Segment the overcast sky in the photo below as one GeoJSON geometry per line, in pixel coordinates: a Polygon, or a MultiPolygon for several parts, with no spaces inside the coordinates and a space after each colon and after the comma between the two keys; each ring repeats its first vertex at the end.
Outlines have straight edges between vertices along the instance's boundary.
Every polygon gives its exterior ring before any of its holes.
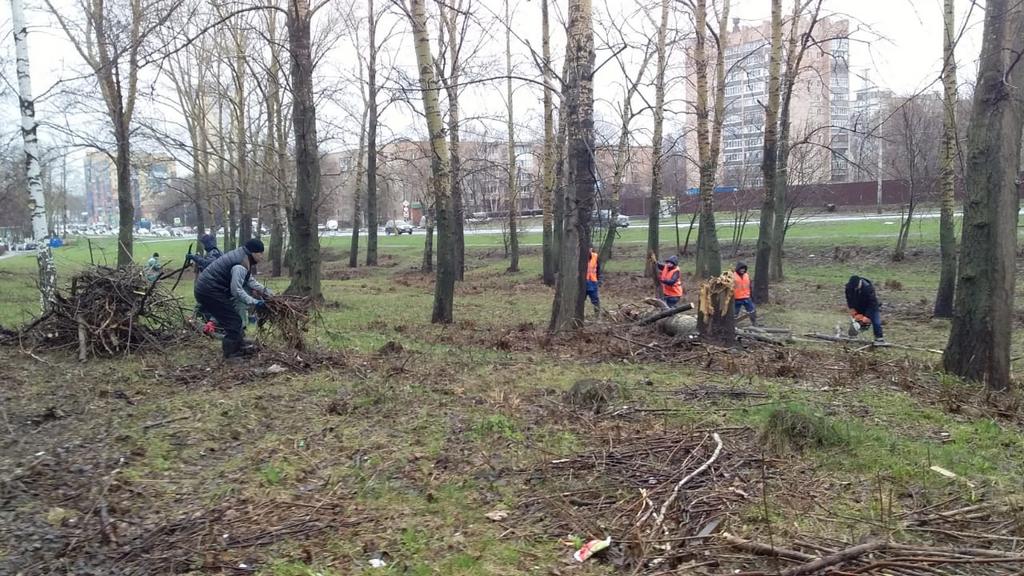
{"type": "MultiPolygon", "coordinates": [[[[905,94],[937,89],[942,57],[942,0],[825,0],[825,12],[851,20],[851,89],[855,90],[868,82],[905,94]]],[[[82,62],[38,0],[28,0],[31,60],[34,90],[38,94],[61,78],[71,77],[82,72],[82,62]]],[[[497,20],[504,15],[504,0],[477,0],[478,26],[473,36],[480,47],[481,75],[499,76],[504,72],[504,29],[497,20]]],[[[494,137],[504,134],[504,81],[468,88],[462,99],[465,117],[482,117],[467,127],[469,131],[494,137]]],[[[511,0],[513,9],[513,47],[516,73],[535,78],[536,74],[526,43],[540,51],[540,9],[537,0],[511,0]]],[[[965,26],[964,21],[970,7],[967,0],[957,0],[958,33],[962,26],[964,33],[956,49],[961,85],[972,83],[980,44],[983,8],[975,7],[965,26]]],[[[634,0],[593,0],[598,22],[598,46],[608,33],[600,21],[625,22],[637,39],[652,33],[657,14],[646,17],[634,0]]],[[[620,104],[623,77],[616,62],[611,62],[599,71],[596,86],[598,129],[606,135],[615,134],[617,121],[615,112],[620,104]]],[[[317,112],[322,125],[331,124],[322,131],[332,136],[331,149],[351,146],[356,139],[350,104],[357,94],[352,88],[336,102],[323,102],[317,112]]],[[[533,85],[517,83],[515,99],[518,131],[522,138],[536,138],[540,129],[540,91],[533,85]]],[[[354,76],[355,52],[350,39],[341,39],[324,60],[318,72],[332,81],[354,76]]],[[[412,136],[423,132],[423,119],[404,104],[389,107],[383,120],[387,137],[412,136]]],[[[732,15],[749,25],[769,18],[769,0],[734,0],[732,15]]],[[[398,37],[384,61],[415,75],[414,58],[409,38],[398,37]]],[[[9,3],[0,1],[0,21],[4,25],[2,53],[5,57],[5,77],[13,83],[13,42],[10,31],[9,3]]],[[[564,0],[552,7],[552,30],[556,62],[560,62],[564,35],[559,26],[566,7],[564,0]]],[[[7,125],[4,134],[12,133],[17,127],[16,103],[7,97],[0,119],[7,125]]],[[[636,122],[636,142],[649,144],[649,119],[644,116],[636,122]]],[[[622,55],[633,67],[640,62],[640,52],[635,50],[622,55]]],[[[677,13],[674,21],[678,27],[689,27],[686,16],[677,13]]],[[[669,129],[682,123],[680,115],[669,113],[669,129]]],[[[325,11],[320,25],[337,26],[337,22],[325,11]]],[[[677,86],[668,97],[682,99],[681,87],[677,86]]],[[[397,29],[406,30],[405,23],[395,14],[397,29]]],[[[682,64],[676,59],[675,76],[682,74],[682,64]]],[[[48,112],[48,102],[40,104],[40,114],[48,112]]]]}

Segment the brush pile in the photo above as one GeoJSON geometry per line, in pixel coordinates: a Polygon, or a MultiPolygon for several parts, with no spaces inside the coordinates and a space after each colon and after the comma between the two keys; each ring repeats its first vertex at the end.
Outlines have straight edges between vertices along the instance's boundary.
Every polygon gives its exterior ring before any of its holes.
{"type": "Polygon", "coordinates": [[[44,349],[78,349],[80,359],[84,360],[90,356],[107,357],[143,350],[159,350],[182,336],[184,323],[183,309],[179,300],[154,282],[148,282],[137,267],[115,268],[97,266],[86,269],[72,277],[69,291],[66,295],[56,292],[50,310],[19,330],[17,336],[4,339],[44,349]]]}
{"type": "Polygon", "coordinates": [[[265,300],[265,309],[261,311],[260,326],[264,329],[279,335],[290,348],[299,351],[305,350],[305,343],[304,334],[308,331],[309,325],[314,318],[315,311],[312,299],[307,297],[281,295],[283,296],[271,296],[265,300]]]}

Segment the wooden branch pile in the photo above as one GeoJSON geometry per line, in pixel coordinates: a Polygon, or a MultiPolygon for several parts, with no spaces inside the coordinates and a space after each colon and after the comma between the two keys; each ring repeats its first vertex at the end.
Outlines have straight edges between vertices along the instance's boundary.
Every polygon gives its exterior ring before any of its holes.
{"type": "Polygon", "coordinates": [[[86,269],[72,277],[69,291],[66,295],[56,292],[52,309],[19,330],[17,342],[48,349],[77,349],[82,361],[90,356],[109,357],[144,350],[161,350],[168,344],[183,337],[184,315],[180,300],[154,282],[147,282],[137,267],[115,268],[99,266],[86,269]]]}
{"type": "Polygon", "coordinates": [[[606,448],[546,463],[533,472],[537,488],[546,494],[521,501],[519,509],[531,522],[543,526],[548,536],[564,538],[567,533],[586,539],[611,537],[613,542],[605,560],[635,574],[663,573],[695,559],[706,559],[698,545],[709,540],[720,528],[725,514],[742,504],[748,497],[740,479],[756,475],[760,456],[747,447],[754,445],[753,432],[744,428],[718,431],[694,431],[690,433],[608,438],[603,443],[606,448]]]}
{"type": "Polygon", "coordinates": [[[818,537],[802,536],[790,546],[774,546],[725,533],[718,538],[732,548],[751,554],[750,561],[742,563],[748,568],[753,565],[766,568],[736,573],[746,576],[833,574],[866,574],[908,576],[922,576],[938,574],[985,576],[1006,576],[1024,573],[1024,555],[1020,550],[1021,537],[1016,516],[1020,514],[1022,502],[1018,498],[963,505],[967,502],[949,501],[902,514],[892,519],[894,528],[890,533],[912,538],[914,543],[879,537],[856,543],[850,543],[818,537]]]}
{"type": "Polygon", "coordinates": [[[312,299],[304,297],[282,295],[284,296],[271,296],[265,300],[266,306],[261,313],[260,326],[279,335],[290,348],[300,351],[305,350],[305,340],[304,336],[315,316],[315,309],[312,299]]]}

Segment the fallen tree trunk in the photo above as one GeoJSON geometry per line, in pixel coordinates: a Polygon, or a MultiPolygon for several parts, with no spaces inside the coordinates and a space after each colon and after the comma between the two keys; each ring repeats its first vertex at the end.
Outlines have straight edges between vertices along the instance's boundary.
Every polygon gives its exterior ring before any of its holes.
{"type": "Polygon", "coordinates": [[[635,324],[639,326],[644,326],[689,310],[693,309],[693,303],[685,303],[678,306],[664,310],[642,319],[635,324]]]}

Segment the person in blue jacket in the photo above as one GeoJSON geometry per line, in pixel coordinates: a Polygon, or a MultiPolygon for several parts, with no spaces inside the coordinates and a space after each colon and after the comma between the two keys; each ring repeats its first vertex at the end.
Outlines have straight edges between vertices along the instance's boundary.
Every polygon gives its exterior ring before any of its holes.
{"type": "Polygon", "coordinates": [[[190,254],[187,258],[196,264],[196,273],[199,274],[215,260],[223,254],[216,245],[216,240],[211,234],[205,234],[198,240],[203,247],[204,251],[204,255],[194,254],[190,254]]]}

